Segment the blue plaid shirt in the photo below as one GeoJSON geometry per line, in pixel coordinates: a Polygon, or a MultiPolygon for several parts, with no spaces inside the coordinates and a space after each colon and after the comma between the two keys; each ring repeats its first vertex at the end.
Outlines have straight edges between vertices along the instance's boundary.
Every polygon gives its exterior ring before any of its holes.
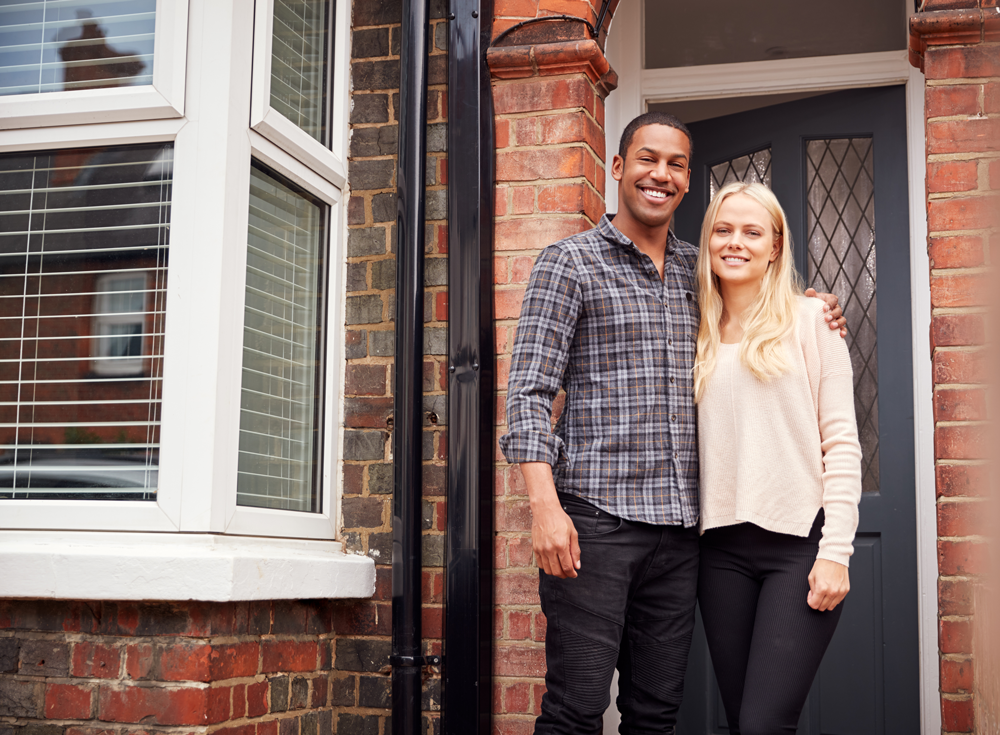
{"type": "Polygon", "coordinates": [[[652,259],[641,251],[604,216],[597,227],[546,247],[536,260],[525,296],[514,345],[507,400],[508,433],[500,439],[501,448],[509,463],[546,462],[552,465],[557,489],[579,496],[618,517],[652,524],[694,526],[698,520],[698,455],[692,373],[700,317],[696,293],[695,270],[697,248],[670,235],[662,282],[652,259]],[[551,423],[552,402],[561,386],[567,393],[565,408],[554,430],[551,423]]]}

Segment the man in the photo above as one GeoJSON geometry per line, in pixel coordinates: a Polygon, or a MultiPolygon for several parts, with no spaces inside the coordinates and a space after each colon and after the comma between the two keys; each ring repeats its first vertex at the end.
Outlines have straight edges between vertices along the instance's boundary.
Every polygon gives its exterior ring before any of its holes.
{"type": "MultiPolygon", "coordinates": [[[[627,125],[610,173],[618,183],[620,211],[612,217],[604,216],[596,228],[550,245],[538,256],[525,297],[514,347],[507,399],[509,432],[499,440],[508,462],[521,464],[533,515],[532,542],[540,573],[539,593],[546,621],[547,688],[535,733],[599,733],[621,648],[619,708],[623,733],[671,732],[676,719],[693,628],[698,564],[698,458],[692,378],[699,318],[694,270],[698,248],[677,239],[669,230],[673,214],[690,185],[691,134],[679,119],[665,113],[646,113],[627,125]],[[556,430],[551,429],[551,403],[561,386],[568,395],[556,430]]],[[[833,329],[843,326],[837,307],[828,317],[833,329]]]]}

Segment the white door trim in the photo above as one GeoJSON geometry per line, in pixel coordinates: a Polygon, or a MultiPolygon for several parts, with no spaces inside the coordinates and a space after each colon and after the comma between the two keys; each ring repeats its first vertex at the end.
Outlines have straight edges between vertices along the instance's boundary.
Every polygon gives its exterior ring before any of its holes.
{"type": "Polygon", "coordinates": [[[885,52],[687,67],[676,69],[646,69],[641,72],[641,93],[646,103],[814,91],[821,91],[905,83],[910,75],[906,51],[885,52]]]}
{"type": "MultiPolygon", "coordinates": [[[[937,620],[938,616],[936,532],[936,491],[933,444],[933,387],[929,338],[931,309],[928,278],[927,231],[925,191],[926,163],[924,148],[924,76],[909,65],[906,51],[901,51],[651,70],[642,69],[643,3],[634,0],[620,4],[607,40],[607,56],[620,77],[620,87],[606,99],[607,159],[609,166],[626,123],[646,110],[648,103],[797,92],[820,91],[899,84],[906,84],[907,139],[909,179],[914,416],[914,430],[920,647],[921,735],[937,735],[941,728],[937,620]]],[[[617,210],[617,190],[608,176],[607,206],[610,213],[617,210]]]]}

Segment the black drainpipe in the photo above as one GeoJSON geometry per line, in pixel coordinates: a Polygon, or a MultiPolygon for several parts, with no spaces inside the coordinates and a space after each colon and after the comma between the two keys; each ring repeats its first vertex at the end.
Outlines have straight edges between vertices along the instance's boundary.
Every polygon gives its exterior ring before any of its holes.
{"type": "Polygon", "coordinates": [[[403,0],[401,35],[401,65],[397,182],[397,271],[396,292],[393,455],[394,469],[392,579],[392,732],[396,735],[417,735],[421,730],[421,668],[429,662],[423,658],[421,648],[421,573],[422,409],[424,301],[424,201],[426,138],[426,107],[429,0],[403,0]]]}
{"type": "Polygon", "coordinates": [[[449,48],[448,135],[449,342],[447,548],[442,728],[444,735],[491,735],[493,613],[493,504],[495,371],[494,364],[493,277],[494,126],[490,76],[486,60],[493,20],[493,0],[451,0],[449,48]]]}

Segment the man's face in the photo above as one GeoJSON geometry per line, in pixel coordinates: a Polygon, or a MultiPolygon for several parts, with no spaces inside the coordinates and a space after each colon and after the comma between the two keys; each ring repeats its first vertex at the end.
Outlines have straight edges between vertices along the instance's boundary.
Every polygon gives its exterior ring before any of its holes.
{"type": "Polygon", "coordinates": [[[647,227],[658,227],[669,223],[676,208],[689,189],[690,177],[690,143],[687,135],[678,129],[664,125],[651,124],[637,130],[623,160],[619,155],[613,156],[612,177],[619,182],[619,200],[621,208],[627,210],[631,217],[647,227]]]}

